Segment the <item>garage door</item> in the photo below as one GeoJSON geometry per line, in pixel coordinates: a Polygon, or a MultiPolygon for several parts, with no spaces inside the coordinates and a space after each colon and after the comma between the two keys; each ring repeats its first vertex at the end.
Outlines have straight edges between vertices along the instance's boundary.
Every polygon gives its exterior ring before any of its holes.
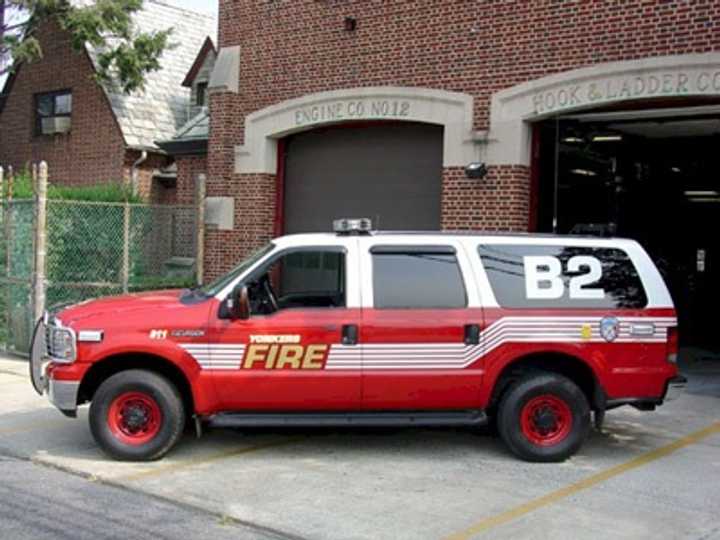
{"type": "Polygon", "coordinates": [[[400,124],[365,127],[335,127],[315,130],[291,136],[286,142],[284,227],[286,233],[330,231],[332,220],[344,217],[371,217],[375,227],[387,230],[436,230],[440,228],[443,127],[421,124],[400,124]]]}

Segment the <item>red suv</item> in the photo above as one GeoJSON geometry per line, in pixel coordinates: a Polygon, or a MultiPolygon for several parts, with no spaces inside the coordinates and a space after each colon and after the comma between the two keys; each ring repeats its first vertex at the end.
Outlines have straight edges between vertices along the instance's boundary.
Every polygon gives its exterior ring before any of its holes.
{"type": "Polygon", "coordinates": [[[196,289],[144,293],[85,302],[45,317],[36,327],[31,360],[32,383],[66,415],[74,416],[79,405],[90,402],[90,429],[101,448],[119,460],[148,460],[162,457],[177,441],[190,417],[199,431],[204,424],[223,427],[308,426],[482,425],[493,419],[509,449],[524,460],[560,461],[577,452],[589,431],[591,410],[599,424],[606,410],[626,404],[649,411],[685,384],[676,367],[677,323],[671,297],[653,262],[637,242],[622,239],[549,236],[370,232],[365,221],[340,220],[337,233],[284,236],[272,241],[217,281],[196,289]]]}

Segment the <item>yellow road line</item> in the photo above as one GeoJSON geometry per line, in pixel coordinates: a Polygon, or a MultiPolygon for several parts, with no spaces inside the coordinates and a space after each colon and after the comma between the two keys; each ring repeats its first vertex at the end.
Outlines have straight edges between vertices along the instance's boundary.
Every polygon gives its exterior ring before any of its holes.
{"type": "Polygon", "coordinates": [[[205,457],[194,458],[164,466],[160,466],[149,470],[133,474],[111,479],[114,481],[133,481],[163,474],[195,466],[213,462],[232,457],[266,449],[284,446],[307,439],[307,436],[278,440],[242,448],[235,448],[215,453],[205,457]]]}
{"type": "Polygon", "coordinates": [[[631,460],[613,467],[516,507],[496,515],[484,519],[464,530],[449,536],[446,540],[465,540],[495,527],[505,524],[540,508],[544,507],[624,473],[665,457],[683,448],[697,443],[710,436],[720,433],[720,421],[709,426],[679,439],[667,445],[643,454],[631,460]]]}

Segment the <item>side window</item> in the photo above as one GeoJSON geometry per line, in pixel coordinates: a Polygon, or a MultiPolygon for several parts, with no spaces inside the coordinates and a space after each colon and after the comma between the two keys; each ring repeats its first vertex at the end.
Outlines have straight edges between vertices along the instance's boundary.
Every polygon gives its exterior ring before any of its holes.
{"type": "Polygon", "coordinates": [[[196,84],[196,89],[195,104],[199,107],[207,105],[207,94],[208,82],[200,82],[196,84]]]}
{"type": "Polygon", "coordinates": [[[36,136],[43,135],[51,135],[65,133],[69,132],[71,128],[72,104],[72,93],[69,89],[61,91],[44,93],[34,95],[35,108],[34,125],[34,133],[36,136]]]}
{"type": "Polygon", "coordinates": [[[529,245],[508,245],[491,244],[478,246],[478,252],[499,305],[508,308],[569,308],[640,309],[648,303],[643,286],[636,269],[627,254],[619,249],[569,246],[529,245]]]}
{"type": "Polygon", "coordinates": [[[454,249],[443,247],[413,247],[377,246],[371,249],[373,274],[374,307],[381,309],[439,309],[462,308],[467,305],[466,293],[461,272],[454,249]]]}
{"type": "Polygon", "coordinates": [[[345,255],[342,251],[317,249],[318,250],[300,250],[285,252],[254,273],[248,284],[252,314],[269,314],[281,309],[296,308],[322,308],[345,307],[345,255]]]}

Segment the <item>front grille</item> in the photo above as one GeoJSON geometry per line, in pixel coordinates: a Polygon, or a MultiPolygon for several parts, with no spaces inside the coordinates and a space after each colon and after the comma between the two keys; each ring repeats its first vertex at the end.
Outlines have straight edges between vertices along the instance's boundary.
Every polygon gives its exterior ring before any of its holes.
{"type": "Polygon", "coordinates": [[[46,351],[48,356],[53,358],[53,350],[52,329],[52,325],[48,324],[45,328],[45,337],[46,351]]]}
{"type": "Polygon", "coordinates": [[[62,348],[62,344],[57,341],[62,334],[59,332],[55,332],[56,328],[51,321],[46,327],[45,338],[47,354],[50,358],[59,358],[62,356],[58,356],[59,349],[62,348]]]}

